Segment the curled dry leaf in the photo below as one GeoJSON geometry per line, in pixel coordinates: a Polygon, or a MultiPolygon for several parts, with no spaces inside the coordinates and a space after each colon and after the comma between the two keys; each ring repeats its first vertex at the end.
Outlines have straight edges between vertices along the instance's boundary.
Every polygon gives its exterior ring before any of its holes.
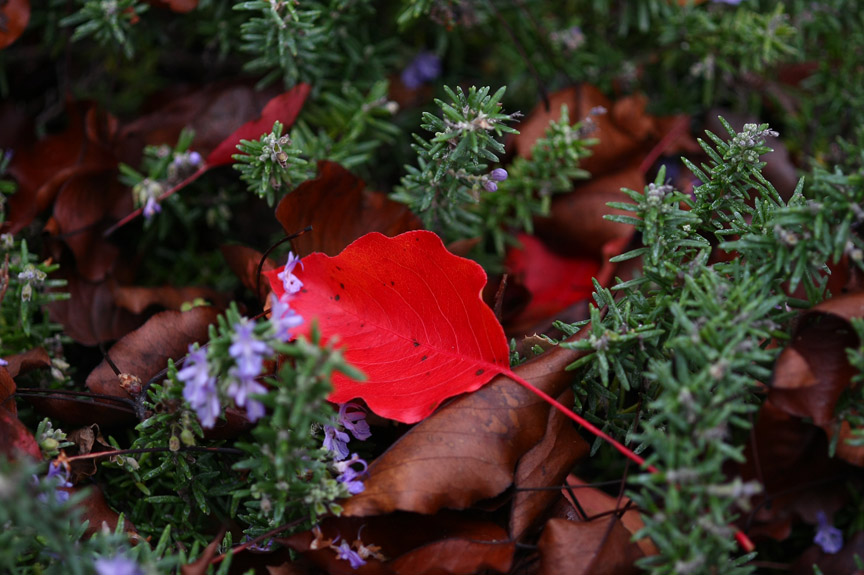
{"type": "Polygon", "coordinates": [[[739,472],[744,481],[757,480],[763,484],[764,492],[754,497],[751,502],[754,511],[746,518],[749,535],[754,538],[765,537],[782,540],[790,535],[793,522],[801,519],[815,525],[817,512],[821,510],[830,514],[848,503],[848,492],[842,489],[825,488],[848,477],[849,466],[837,459],[828,457],[828,444],[825,434],[817,427],[776,407],[769,398],[761,407],[752,433],[753,441],[747,443],[744,453],[746,459],[739,472]]]}
{"type": "MultiPolygon", "coordinates": [[[[208,325],[215,323],[219,312],[213,307],[197,307],[185,312],[169,311],[160,312],[152,317],[141,327],[125,336],[109,350],[109,356],[121,372],[137,376],[142,382],[146,382],[167,366],[168,359],[176,360],[185,356],[191,343],[202,343],[208,339],[208,325]]],[[[96,393],[121,397],[128,397],[127,393],[120,385],[120,380],[104,359],[89,375],[86,382],[87,388],[96,393]]]]}
{"type": "Polygon", "coordinates": [[[61,275],[59,279],[64,279],[68,282],[63,290],[70,295],[69,299],[53,302],[48,305],[49,315],[52,321],[63,324],[64,333],[82,345],[96,345],[101,342],[119,339],[142,324],[145,319],[117,306],[113,294],[113,280],[90,282],[76,275],[61,275]]]}
{"type": "Polygon", "coordinates": [[[67,107],[68,125],[63,132],[50,135],[28,146],[16,150],[8,169],[9,173],[17,182],[19,188],[8,200],[8,215],[3,227],[6,232],[17,233],[29,224],[37,214],[51,206],[59,190],[74,176],[85,176],[113,170],[117,164],[109,142],[91,139],[113,133],[110,126],[106,126],[104,130],[94,129],[92,125],[98,116],[92,107],[88,109],[82,103],[69,103],[67,107]]]}
{"type": "Polygon", "coordinates": [[[0,50],[7,47],[20,37],[27,26],[30,16],[30,0],[9,0],[0,4],[0,50]]]}
{"type": "Polygon", "coordinates": [[[864,292],[839,296],[818,304],[802,317],[792,341],[781,354],[776,363],[769,393],[769,398],[775,406],[793,415],[812,418],[817,425],[827,425],[834,417],[834,408],[840,395],[848,388],[855,373],[847,358],[845,349],[859,347],[858,338],[849,322],[851,318],[864,317],[864,292]]]}
{"type": "Polygon", "coordinates": [[[535,228],[537,236],[559,253],[575,257],[588,258],[601,261],[604,246],[613,241],[628,237],[632,234],[632,226],[606,220],[603,216],[613,214],[633,214],[606,206],[608,202],[632,203],[630,199],[621,189],[642,190],[645,185],[645,178],[638,168],[631,168],[597,176],[575,186],[572,192],[554,196],[549,217],[536,218],[535,228]]]}
{"type": "MultiPolygon", "coordinates": [[[[344,502],[345,514],[349,516],[379,515],[398,510],[429,514],[443,508],[463,509],[480,500],[496,496],[512,485],[519,460],[540,442],[546,432],[550,406],[525,388],[502,375],[473,393],[459,397],[411,429],[370,465],[365,491],[344,502]]],[[[514,369],[516,373],[553,397],[557,397],[569,384],[569,376],[563,369],[580,356],[581,352],[556,348],[514,369]]],[[[524,471],[530,471],[531,464],[526,464],[524,471]]]]}
{"type": "MultiPolygon", "coordinates": [[[[252,248],[239,245],[223,245],[220,249],[229,267],[245,287],[254,293],[259,292],[259,299],[266,300],[270,290],[269,283],[265,276],[258,277],[258,270],[263,254],[252,248]]],[[[278,266],[268,257],[261,268],[262,272],[273,270],[278,266]]]]}
{"type": "Polygon", "coordinates": [[[367,190],[364,182],[336,163],[322,160],[318,165],[318,177],[303,183],[290,194],[284,197],[277,206],[276,217],[287,234],[292,234],[308,226],[313,228],[293,241],[295,251],[301,255],[318,252],[333,256],[340,252],[356,239],[370,232],[379,232],[387,236],[392,236],[423,227],[421,223],[404,205],[391,200],[384,193],[367,190]]]}
{"type": "MultiPolygon", "coordinates": [[[[568,418],[561,414],[559,410],[551,409],[549,415],[546,432],[541,441],[529,450],[521,457],[515,470],[513,483],[517,490],[514,496],[509,523],[510,537],[518,542],[523,535],[560,496],[559,492],[545,488],[557,485],[561,485],[576,462],[589,454],[590,446],[581,436],[568,418]]],[[[573,405],[573,391],[568,389],[556,399],[564,405],[573,405]]]]}
{"type": "Polygon", "coordinates": [[[8,364],[6,367],[10,376],[16,377],[20,374],[26,373],[35,369],[51,366],[51,359],[46,350],[40,346],[15,355],[4,357],[8,364]]]}
{"type": "Polygon", "coordinates": [[[471,575],[475,573],[506,573],[510,568],[516,544],[508,538],[506,531],[495,523],[464,513],[444,511],[432,516],[397,513],[385,516],[364,518],[328,517],[320,523],[322,540],[343,539],[347,541],[360,540],[364,546],[377,545],[386,561],[368,557],[366,565],[354,570],[347,561],[338,559],[335,552],[327,546],[312,547],[316,539],[312,531],[297,534],[277,541],[301,553],[323,571],[331,575],[372,575],[376,574],[399,575],[471,575]]]}
{"type": "MultiPolygon", "coordinates": [[[[117,219],[129,212],[133,206],[132,196],[126,187],[118,183],[114,171],[103,171],[99,173],[84,175],[80,174],[70,177],[56,196],[51,219],[46,223],[45,232],[69,248],[75,259],[74,267],[83,279],[93,282],[102,281],[114,267],[119,251],[113,242],[103,237],[103,232],[117,219]]],[[[63,254],[61,250],[55,250],[55,259],[60,260],[63,254]]]]}
{"type": "Polygon", "coordinates": [[[131,286],[119,286],[114,288],[113,292],[116,304],[136,314],[140,314],[152,306],[157,306],[171,310],[179,311],[184,303],[192,302],[197,299],[203,300],[220,308],[224,308],[230,302],[227,295],[206,287],[187,286],[179,287],[166,285],[157,287],[131,286]]]}
{"type": "MultiPolygon", "coordinates": [[[[629,498],[623,496],[619,504],[618,499],[598,489],[592,487],[574,475],[570,475],[567,479],[567,484],[575,489],[566,489],[561,492],[570,503],[574,504],[573,497],[578,501],[578,507],[574,505],[577,514],[584,521],[600,515],[616,511],[617,509],[626,507],[630,502],[629,498]],[[578,509],[585,512],[584,517],[578,509]]],[[[639,513],[634,507],[620,515],[621,524],[630,532],[631,537],[644,528],[644,524],[639,513]]],[[[659,552],[655,544],[648,537],[637,540],[636,543],[644,555],[653,555],[659,552]]]]}
{"type": "Polygon", "coordinates": [[[585,522],[572,522],[565,519],[549,519],[538,543],[541,559],[541,575],[559,575],[563,573],[570,575],[636,575],[643,572],[633,564],[644,555],[638,546],[630,541],[631,534],[614,515],[585,522]]]}
{"type": "Polygon", "coordinates": [[[14,416],[17,416],[17,406],[14,397],[13,397],[16,390],[16,386],[15,381],[6,367],[0,366],[0,408],[5,409],[14,416]]]}

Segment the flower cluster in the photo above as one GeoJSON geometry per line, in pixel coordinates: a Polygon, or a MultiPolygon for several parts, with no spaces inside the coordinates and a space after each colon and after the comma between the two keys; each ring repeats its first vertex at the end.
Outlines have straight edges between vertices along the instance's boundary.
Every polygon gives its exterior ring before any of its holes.
{"type": "MultiPolygon", "coordinates": [[[[57,502],[62,503],[68,501],[69,496],[69,492],[64,489],[71,488],[72,484],[69,480],[69,471],[61,462],[56,465],[50,463],[48,471],[45,477],[41,482],[43,484],[49,484],[53,485],[55,490],[54,495],[57,502]]],[[[33,481],[36,485],[40,484],[40,479],[34,474],[33,481]]],[[[44,493],[39,495],[39,499],[44,502],[48,499],[44,493]]]]}
{"type": "Polygon", "coordinates": [[[325,436],[323,444],[326,449],[334,453],[334,458],[338,461],[346,459],[350,453],[347,444],[350,440],[349,434],[341,429],[347,429],[357,440],[364,441],[371,436],[369,425],[365,420],[365,414],[362,407],[354,403],[347,403],[340,406],[336,422],[332,425],[324,425],[325,436]]]}
{"type": "Polygon", "coordinates": [[[271,297],[271,317],[268,329],[259,329],[257,324],[244,317],[231,324],[230,343],[227,348],[227,358],[208,357],[208,351],[191,345],[183,368],[177,372],[177,379],[184,384],[183,396],[198,416],[203,427],[212,428],[221,410],[220,391],[239,407],[245,407],[249,421],[256,421],[265,415],[264,405],[254,397],[265,394],[268,389],[257,380],[264,370],[264,360],[274,354],[274,344],[288,342],[293,337],[292,331],[304,321],[290,306],[290,300],[304,284],[292,273],[300,259],[290,253],[284,273],[279,275],[283,280],[286,292],[281,298],[271,297]],[[221,373],[225,374],[221,380],[216,376],[221,373]]]}

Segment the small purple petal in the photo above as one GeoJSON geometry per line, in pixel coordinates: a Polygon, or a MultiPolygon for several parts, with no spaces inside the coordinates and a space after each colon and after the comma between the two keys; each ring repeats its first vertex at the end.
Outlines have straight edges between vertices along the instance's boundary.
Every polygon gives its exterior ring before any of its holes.
{"type": "Polygon", "coordinates": [[[508,173],[505,169],[501,168],[497,168],[491,171],[489,175],[489,179],[496,181],[505,181],[508,177],[508,173]]]}
{"type": "Polygon", "coordinates": [[[191,165],[195,166],[199,166],[202,162],[202,158],[200,154],[195,151],[189,152],[188,160],[191,165]]]}
{"type": "Polygon", "coordinates": [[[303,285],[302,281],[292,273],[298,262],[303,266],[302,262],[299,257],[295,256],[293,252],[289,252],[288,260],[282,272],[281,272],[276,276],[283,281],[283,286],[286,293],[292,295],[299,292],[303,285]]]}
{"type": "Polygon", "coordinates": [[[356,569],[366,564],[366,562],[356,551],[352,550],[347,541],[343,540],[336,549],[337,553],[337,558],[343,560],[347,560],[353,569],[356,569]]]}
{"type": "Polygon", "coordinates": [[[157,213],[161,212],[161,207],[154,197],[148,197],[148,198],[143,209],[143,214],[145,218],[149,220],[157,213]]]}
{"type": "Polygon", "coordinates": [[[843,548],[843,532],[829,523],[824,512],[820,511],[817,514],[818,525],[816,534],[813,542],[820,546],[825,553],[830,554],[836,554],[843,548]]]}
{"type": "Polygon", "coordinates": [[[348,457],[349,451],[347,447],[347,443],[350,439],[347,433],[340,431],[334,427],[329,425],[324,425],[325,437],[323,443],[324,448],[333,452],[336,460],[342,460],[348,457]]]}
{"type": "Polygon", "coordinates": [[[134,561],[121,555],[118,555],[112,558],[99,558],[94,562],[94,566],[98,575],[143,575],[142,571],[134,561]]]}
{"type": "Polygon", "coordinates": [[[483,182],[483,186],[486,191],[491,192],[495,192],[499,189],[498,188],[497,184],[493,181],[489,180],[487,180],[483,182]]]}
{"type": "Polygon", "coordinates": [[[290,308],[288,296],[281,299],[272,294],[271,301],[271,317],[270,321],[276,331],[274,337],[281,342],[287,342],[293,337],[291,331],[303,323],[303,318],[290,308]]]}
{"type": "Polygon", "coordinates": [[[215,425],[215,421],[221,412],[221,408],[217,391],[216,379],[209,374],[206,352],[203,348],[195,349],[191,346],[183,368],[177,372],[178,380],[184,383],[183,396],[190,406],[197,414],[202,426],[206,428],[211,428],[215,425]]]}
{"type": "Polygon", "coordinates": [[[352,433],[357,440],[364,441],[372,436],[368,423],[365,419],[366,415],[361,406],[354,403],[346,403],[341,406],[338,415],[338,420],[340,424],[352,433]],[[349,411],[349,409],[356,409],[356,411],[349,411]]]}

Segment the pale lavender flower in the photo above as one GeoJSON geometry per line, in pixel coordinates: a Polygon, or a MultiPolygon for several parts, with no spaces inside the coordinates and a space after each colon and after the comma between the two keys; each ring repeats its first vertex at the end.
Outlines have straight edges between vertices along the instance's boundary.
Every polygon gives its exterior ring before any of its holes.
{"type": "Polygon", "coordinates": [[[248,396],[255,394],[265,395],[268,389],[256,381],[255,377],[241,376],[234,367],[228,373],[234,379],[225,392],[234,400],[238,407],[246,406],[247,416],[250,421],[255,421],[265,414],[264,404],[248,396]]]}
{"type": "Polygon", "coordinates": [[[106,558],[100,557],[94,562],[94,566],[98,575],[143,575],[142,571],[136,563],[136,562],[122,555],[117,555],[112,558],[106,558]]]}
{"type": "Polygon", "coordinates": [[[351,495],[361,493],[365,488],[362,479],[358,479],[367,474],[368,464],[355,453],[350,460],[334,463],[336,470],[341,474],[335,479],[339,482],[344,484],[351,495]],[[362,465],[362,470],[358,471],[351,466],[356,463],[362,465]]]}
{"type": "Polygon", "coordinates": [[[284,289],[286,293],[292,295],[298,293],[304,284],[302,282],[292,273],[298,262],[303,267],[302,261],[290,251],[288,255],[288,260],[282,272],[276,275],[278,278],[282,280],[284,289]]]}
{"type": "Polygon", "coordinates": [[[441,62],[439,57],[435,54],[431,52],[420,52],[415,57],[401,73],[401,80],[404,85],[411,90],[415,90],[425,83],[432,81],[440,75],[441,71],[441,62]]]}
{"type": "Polygon", "coordinates": [[[348,434],[338,430],[335,426],[325,425],[324,427],[325,437],[323,443],[324,448],[333,452],[335,460],[342,460],[348,457],[349,451],[347,447],[347,443],[350,439],[348,434]]]}
{"type": "Polygon", "coordinates": [[[196,412],[203,427],[212,428],[215,424],[216,417],[221,413],[221,407],[219,401],[215,377],[209,375],[206,353],[204,349],[194,350],[190,344],[189,353],[183,367],[177,374],[178,380],[184,383],[183,397],[196,412]]]}
{"type": "Polygon", "coordinates": [[[255,338],[254,332],[255,324],[250,322],[247,318],[243,318],[233,326],[234,332],[232,339],[232,344],[229,348],[229,353],[236,363],[236,373],[242,378],[255,378],[262,372],[264,356],[272,354],[272,349],[265,343],[255,338]]]}
{"type": "Polygon", "coordinates": [[[150,196],[147,200],[143,209],[143,214],[145,218],[149,220],[155,215],[161,211],[161,207],[154,197],[150,196]]]}
{"type": "Polygon", "coordinates": [[[0,366],[7,366],[9,365],[7,360],[0,358],[0,366]]]}
{"type": "Polygon", "coordinates": [[[820,546],[825,553],[832,554],[838,553],[843,548],[843,536],[842,531],[829,523],[824,512],[820,511],[816,514],[818,523],[816,534],[813,542],[820,546]]]}
{"type": "Polygon", "coordinates": [[[333,548],[336,550],[338,559],[350,561],[349,562],[352,568],[356,569],[366,564],[366,562],[357,552],[352,549],[346,540],[344,540],[338,545],[340,546],[333,548]]]}
{"type": "Polygon", "coordinates": [[[366,415],[363,409],[360,405],[353,403],[345,403],[340,407],[338,415],[338,420],[340,424],[352,433],[356,439],[363,441],[369,438],[371,434],[369,426],[365,419],[366,415]],[[349,409],[354,410],[356,411],[349,411],[349,409]]]}
{"type": "Polygon", "coordinates": [[[199,152],[193,151],[189,153],[188,158],[189,163],[194,166],[199,166],[202,162],[202,158],[199,152]]]}
{"type": "Polygon", "coordinates": [[[271,316],[270,321],[276,332],[274,337],[281,342],[288,342],[292,337],[291,331],[303,323],[303,318],[290,308],[288,296],[281,299],[272,294],[271,301],[271,316]]]}

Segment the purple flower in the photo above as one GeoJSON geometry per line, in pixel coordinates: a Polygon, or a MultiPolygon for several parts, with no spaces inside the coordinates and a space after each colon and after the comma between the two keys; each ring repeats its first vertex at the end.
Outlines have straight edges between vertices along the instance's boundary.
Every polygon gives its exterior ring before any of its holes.
{"type": "Polygon", "coordinates": [[[281,272],[276,276],[283,281],[283,286],[286,293],[292,295],[298,293],[304,284],[292,273],[298,262],[303,266],[300,258],[294,255],[293,252],[289,252],[288,260],[282,272],[281,272]]]}
{"type": "Polygon", "coordinates": [[[202,158],[200,154],[195,151],[189,152],[188,159],[189,163],[194,166],[199,166],[202,162],[202,158]]]}
{"type": "Polygon", "coordinates": [[[361,493],[365,488],[360,477],[366,475],[368,464],[363,460],[358,457],[355,452],[350,460],[335,463],[335,468],[341,474],[336,478],[338,482],[344,483],[347,489],[351,495],[361,493]],[[355,470],[352,466],[355,462],[362,465],[363,469],[360,471],[355,470]]]}
{"type": "Polygon", "coordinates": [[[419,52],[401,73],[401,81],[409,90],[415,90],[425,83],[432,81],[440,75],[441,71],[441,62],[439,57],[435,54],[431,52],[419,52]]]}
{"type": "Polygon", "coordinates": [[[491,180],[496,181],[505,181],[508,177],[508,173],[505,169],[501,168],[497,168],[491,171],[488,177],[491,180]]]}
{"type": "Polygon", "coordinates": [[[292,337],[291,331],[303,323],[303,318],[290,308],[287,297],[282,299],[278,298],[273,294],[271,300],[271,317],[270,321],[276,332],[274,337],[281,342],[288,342],[292,337]]]}
{"type": "MultiPolygon", "coordinates": [[[[56,466],[49,463],[48,472],[43,481],[53,485],[55,489],[54,497],[57,502],[62,503],[68,501],[69,493],[61,488],[69,488],[73,486],[69,480],[69,471],[65,466],[59,463],[56,466]]],[[[43,493],[38,496],[40,501],[47,502],[47,496],[43,493]]],[[[37,486],[40,482],[39,477],[33,474],[33,481],[37,486]]]]}
{"type": "Polygon", "coordinates": [[[0,366],[6,366],[10,365],[7,363],[9,362],[4,359],[0,358],[0,366]]]}
{"type": "Polygon", "coordinates": [[[498,187],[496,183],[494,181],[488,180],[484,180],[483,185],[484,189],[489,192],[493,192],[497,191],[498,187]]]}
{"type": "Polygon", "coordinates": [[[117,555],[112,558],[98,558],[94,563],[95,568],[98,575],[143,575],[142,571],[134,561],[122,555],[117,555]]]}
{"type": "Polygon", "coordinates": [[[255,338],[254,332],[255,324],[250,322],[247,318],[243,318],[233,326],[234,332],[232,339],[232,344],[229,348],[229,353],[237,364],[236,371],[237,375],[242,378],[253,378],[258,376],[263,368],[263,357],[272,353],[272,349],[265,343],[255,338]]]}
{"type": "Polygon", "coordinates": [[[371,434],[369,426],[365,419],[366,415],[363,409],[360,405],[353,403],[346,403],[339,408],[338,420],[340,424],[352,433],[356,439],[363,441],[369,438],[371,434]],[[356,411],[349,411],[349,409],[356,409],[356,411]]]}
{"type": "Polygon", "coordinates": [[[838,553],[843,548],[843,536],[842,531],[829,523],[824,512],[820,511],[816,514],[818,523],[816,534],[813,542],[820,546],[825,553],[832,554],[838,553]]]}
{"type": "Polygon", "coordinates": [[[147,200],[143,209],[143,214],[147,220],[151,219],[157,213],[161,212],[161,207],[154,197],[150,196],[147,200]]]}
{"type": "Polygon", "coordinates": [[[713,3],[717,3],[733,5],[738,5],[740,4],[742,0],[712,0],[713,3]]]}
{"type": "Polygon", "coordinates": [[[323,443],[324,448],[335,453],[334,457],[337,461],[348,458],[349,451],[347,447],[347,443],[350,439],[348,434],[338,430],[335,426],[324,425],[325,437],[323,443]]]}
{"type": "Polygon", "coordinates": [[[190,344],[189,353],[184,364],[184,368],[177,373],[178,380],[184,383],[183,396],[193,410],[195,410],[203,427],[210,428],[214,426],[216,417],[220,414],[221,408],[218,397],[215,377],[209,375],[206,353],[204,349],[194,350],[190,344]]]}
{"type": "Polygon", "coordinates": [[[265,414],[264,404],[248,396],[255,394],[265,395],[268,389],[256,381],[254,376],[249,377],[240,375],[234,367],[228,372],[233,378],[233,380],[225,392],[234,400],[238,407],[246,406],[247,416],[250,421],[255,421],[265,414]]]}
{"type": "Polygon", "coordinates": [[[366,564],[366,562],[356,551],[352,550],[347,541],[343,540],[335,549],[337,553],[337,558],[343,560],[347,560],[353,569],[356,569],[366,564]]]}

